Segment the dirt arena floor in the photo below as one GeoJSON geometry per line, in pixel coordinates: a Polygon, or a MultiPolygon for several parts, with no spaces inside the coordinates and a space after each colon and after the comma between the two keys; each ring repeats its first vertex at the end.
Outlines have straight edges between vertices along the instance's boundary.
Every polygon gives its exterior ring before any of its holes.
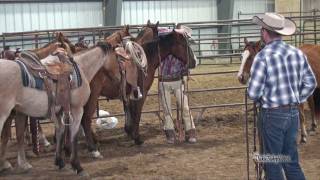
{"type": "MultiPolygon", "coordinates": [[[[199,110],[193,110],[192,113],[196,120],[198,144],[184,144],[170,145],[166,144],[159,119],[155,114],[144,114],[141,123],[141,134],[146,143],[138,147],[126,136],[123,130],[123,118],[119,116],[119,123],[116,128],[109,130],[96,130],[100,141],[100,149],[104,157],[103,159],[95,160],[88,156],[84,140],[82,137],[79,144],[81,164],[90,175],[90,179],[129,179],[180,180],[202,180],[213,179],[222,180],[226,179],[235,180],[246,179],[246,152],[244,106],[233,108],[216,108],[206,109],[203,115],[198,118],[199,110]]],[[[6,180],[19,179],[80,179],[70,168],[69,163],[64,170],[57,170],[54,166],[54,152],[43,152],[39,157],[31,156],[30,147],[28,147],[29,161],[34,167],[30,172],[23,174],[17,174],[13,172],[1,174],[0,179],[6,180]]],[[[309,137],[307,144],[299,145],[301,163],[308,180],[320,180],[320,135],[319,131],[309,137]]],[[[202,105],[242,102],[244,101],[244,93],[241,89],[231,91],[194,93],[189,96],[191,107],[202,105]]],[[[189,89],[201,89],[221,87],[234,87],[239,85],[234,74],[217,75],[195,76],[189,83],[189,89]]],[[[237,70],[238,65],[198,66],[194,73],[210,72],[230,70],[237,70]]],[[[123,110],[119,101],[101,102],[101,108],[113,113],[119,113],[123,110]]],[[[16,166],[16,145],[14,139],[10,144],[7,156],[11,163],[16,166]]],[[[144,110],[158,110],[158,97],[148,97],[144,110]]],[[[53,124],[47,124],[45,128],[50,140],[52,140],[53,124]]],[[[252,126],[252,115],[249,117],[250,149],[252,149],[252,126]]],[[[250,159],[250,180],[255,178],[253,161],[250,159]]],[[[150,92],[155,92],[157,88],[156,81],[150,92]]],[[[310,118],[308,110],[306,117],[310,118]]]]}

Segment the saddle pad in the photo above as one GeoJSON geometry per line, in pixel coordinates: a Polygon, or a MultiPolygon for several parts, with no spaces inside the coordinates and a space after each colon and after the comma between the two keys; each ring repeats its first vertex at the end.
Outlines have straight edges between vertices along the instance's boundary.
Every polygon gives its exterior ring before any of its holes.
{"type": "MultiPolygon", "coordinates": [[[[22,82],[24,87],[28,87],[37,89],[41,90],[45,90],[44,83],[43,79],[39,77],[33,76],[28,69],[24,62],[20,61],[21,60],[16,60],[16,61],[20,67],[21,71],[22,82]]],[[[70,78],[71,78],[71,88],[73,89],[81,86],[82,85],[82,81],[79,68],[76,63],[73,63],[73,71],[70,78]]]]}
{"type": "Polygon", "coordinates": [[[166,28],[162,27],[159,27],[158,30],[158,35],[160,36],[164,36],[169,34],[172,33],[173,29],[166,28]]]}

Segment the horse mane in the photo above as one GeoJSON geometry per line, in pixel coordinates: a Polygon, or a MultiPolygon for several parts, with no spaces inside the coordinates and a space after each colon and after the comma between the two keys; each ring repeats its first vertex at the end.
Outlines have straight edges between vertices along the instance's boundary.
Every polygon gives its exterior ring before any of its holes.
{"type": "Polygon", "coordinates": [[[159,44],[160,46],[165,48],[166,47],[171,47],[174,43],[174,36],[173,38],[174,34],[173,33],[169,33],[169,34],[161,36],[159,36],[159,44]]]}
{"type": "Polygon", "coordinates": [[[145,32],[144,28],[143,30],[141,30],[136,38],[133,39],[138,39],[142,37],[145,33],[145,32]]]}
{"type": "Polygon", "coordinates": [[[158,51],[158,41],[152,41],[150,42],[149,42],[145,44],[142,45],[143,48],[147,57],[148,63],[149,64],[153,64],[156,59],[157,58],[153,58],[155,57],[157,53],[161,53],[159,52],[158,51]]]}
{"type": "Polygon", "coordinates": [[[108,42],[100,41],[95,45],[97,46],[93,46],[86,49],[80,51],[74,54],[75,55],[80,55],[85,53],[97,47],[100,47],[103,51],[105,54],[111,50],[112,50],[112,47],[108,42]]]}
{"type": "MultiPolygon", "coordinates": [[[[50,46],[50,45],[55,43],[59,41],[55,39],[55,40],[52,41],[46,44],[40,48],[37,49],[46,48],[50,46]]],[[[36,50],[36,49],[35,48],[35,50],[36,50]]]]}

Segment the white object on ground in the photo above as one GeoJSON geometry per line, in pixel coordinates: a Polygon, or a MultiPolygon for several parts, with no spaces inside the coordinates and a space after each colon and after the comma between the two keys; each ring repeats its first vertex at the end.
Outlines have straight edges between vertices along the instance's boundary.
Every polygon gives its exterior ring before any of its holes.
{"type": "MultiPolygon", "coordinates": [[[[96,120],[96,124],[99,128],[104,129],[111,129],[115,127],[118,123],[118,119],[115,117],[105,117],[103,118],[99,118],[96,120]]],[[[110,113],[106,111],[102,110],[99,110],[99,116],[105,116],[110,115],[110,113]]]]}

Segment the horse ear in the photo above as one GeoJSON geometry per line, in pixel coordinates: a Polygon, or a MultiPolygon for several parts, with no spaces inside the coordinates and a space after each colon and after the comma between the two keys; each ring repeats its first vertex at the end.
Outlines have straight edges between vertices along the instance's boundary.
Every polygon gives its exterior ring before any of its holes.
{"type": "Polygon", "coordinates": [[[180,29],[181,25],[182,24],[177,24],[176,27],[178,29],[180,29]]]}
{"type": "Polygon", "coordinates": [[[258,45],[256,46],[260,48],[262,45],[262,41],[260,40],[259,41],[258,40],[256,44],[258,45]]]}
{"type": "Polygon", "coordinates": [[[158,20],[155,26],[157,29],[159,25],[159,22],[158,20]]]}
{"type": "Polygon", "coordinates": [[[63,39],[65,39],[65,37],[63,33],[61,32],[59,32],[60,37],[63,39]]]}
{"type": "Polygon", "coordinates": [[[59,37],[59,32],[54,32],[53,36],[57,41],[59,37]]]}
{"type": "Polygon", "coordinates": [[[148,28],[151,24],[150,19],[148,19],[147,24],[148,28]]]}
{"type": "Polygon", "coordinates": [[[244,43],[247,44],[249,43],[246,37],[244,39],[244,43]]]}

